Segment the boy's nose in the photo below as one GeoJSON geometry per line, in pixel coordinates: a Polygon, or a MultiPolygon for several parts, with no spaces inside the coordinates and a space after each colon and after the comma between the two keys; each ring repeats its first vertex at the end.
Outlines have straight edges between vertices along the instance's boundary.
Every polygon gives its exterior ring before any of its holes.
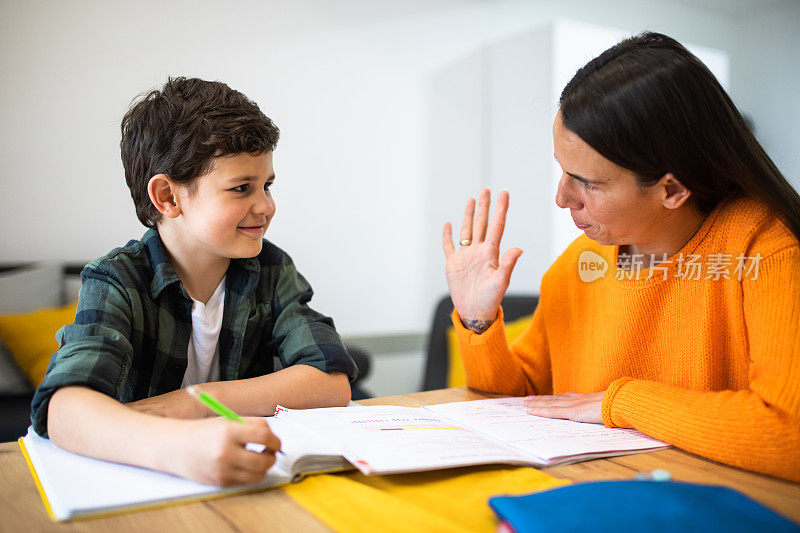
{"type": "Polygon", "coordinates": [[[270,192],[265,190],[262,195],[260,195],[253,209],[255,213],[267,215],[265,216],[270,217],[274,215],[276,208],[275,202],[270,192]]]}

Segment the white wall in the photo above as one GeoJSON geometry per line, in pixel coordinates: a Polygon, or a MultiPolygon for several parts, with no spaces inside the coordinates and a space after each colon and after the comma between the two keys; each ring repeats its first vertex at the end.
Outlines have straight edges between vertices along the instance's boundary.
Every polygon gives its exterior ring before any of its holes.
{"type": "Polygon", "coordinates": [[[739,106],[753,121],[757,136],[784,175],[800,190],[800,1],[795,1],[772,10],[754,12],[743,25],[742,37],[736,40],[732,50],[733,56],[739,60],[733,64],[731,83],[732,93],[739,106]]]}
{"type": "MultiPolygon", "coordinates": [[[[131,2],[7,0],[0,5],[0,262],[46,259],[86,260],[142,234],[125,186],[118,152],[119,120],[133,96],[179,73],[224,81],[253,98],[283,131],[276,156],[278,216],[268,236],[290,252],[317,290],[316,307],[333,315],[344,334],[424,331],[428,325],[433,302],[446,290],[439,242],[442,222],[459,220],[465,198],[486,182],[488,170],[503,163],[491,158],[485,137],[502,126],[487,123],[486,76],[475,77],[475,64],[486,64],[490,45],[544,26],[559,17],[630,30],[653,29],[699,45],[730,51],[734,98],[746,97],[769,151],[776,146],[779,164],[797,170],[797,65],[790,66],[793,84],[783,83],[784,70],[776,64],[797,57],[800,47],[788,21],[766,17],[763,22],[782,28],[776,37],[759,27],[748,51],[739,45],[749,20],[674,2],[606,0],[546,1],[330,1],[296,0],[292,2],[135,1],[131,2]],[[779,55],[773,67],[756,60],[773,52],[779,55]],[[777,101],[786,101],[791,111],[780,113],[777,101]],[[757,81],[747,74],[758,65],[757,81]]],[[[507,243],[527,249],[522,263],[538,252],[523,243],[507,243]]],[[[513,196],[512,209],[525,206],[524,199],[513,196]]]]}

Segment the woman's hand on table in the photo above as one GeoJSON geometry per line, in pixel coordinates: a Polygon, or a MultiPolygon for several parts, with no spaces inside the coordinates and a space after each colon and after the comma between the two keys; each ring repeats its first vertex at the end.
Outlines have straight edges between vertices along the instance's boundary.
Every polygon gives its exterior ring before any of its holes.
{"type": "Polygon", "coordinates": [[[488,189],[484,189],[479,196],[476,207],[476,199],[470,199],[466,206],[459,238],[462,245],[457,252],[453,242],[451,223],[445,223],[443,231],[443,247],[446,258],[446,277],[454,305],[465,327],[477,333],[485,332],[496,318],[499,306],[510,282],[510,277],[516,262],[523,252],[520,248],[511,248],[499,258],[499,246],[503,234],[509,199],[508,191],[504,191],[499,194],[491,222],[489,221],[490,193],[488,189]]]}
{"type": "Polygon", "coordinates": [[[569,392],[557,395],[528,396],[522,401],[528,414],[549,418],[564,419],[580,422],[603,424],[601,412],[602,402],[606,391],[591,393],[581,393],[569,392]]]}

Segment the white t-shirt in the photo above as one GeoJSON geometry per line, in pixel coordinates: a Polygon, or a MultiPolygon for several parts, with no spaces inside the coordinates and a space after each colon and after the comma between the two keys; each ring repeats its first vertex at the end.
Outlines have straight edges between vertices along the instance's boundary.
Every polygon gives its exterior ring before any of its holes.
{"type": "Polygon", "coordinates": [[[188,364],[182,383],[182,388],[206,382],[219,381],[219,347],[218,343],[222,322],[225,294],[225,276],[206,303],[192,299],[192,334],[190,338],[187,352],[188,364]]]}

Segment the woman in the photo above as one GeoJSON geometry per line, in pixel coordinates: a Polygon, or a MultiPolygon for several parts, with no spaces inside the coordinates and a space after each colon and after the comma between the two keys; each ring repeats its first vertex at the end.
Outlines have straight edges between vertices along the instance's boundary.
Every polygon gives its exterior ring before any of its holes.
{"type": "Polygon", "coordinates": [[[554,153],[563,171],[555,200],[559,207],[569,209],[575,223],[583,232],[552,265],[542,280],[540,302],[525,333],[510,347],[505,338],[500,303],[521,250],[513,248],[498,259],[509,194],[502,192],[489,222],[489,190],[468,202],[460,235],[460,251],[454,249],[450,224],[443,228],[447,278],[455,308],[453,317],[465,363],[468,386],[482,390],[529,397],[525,402],[530,414],[636,429],[686,450],[724,463],[800,482],[800,199],[752,135],[737,109],[708,69],[674,39],[650,32],[621,42],[582,67],[563,91],[553,127],[554,153]]]}

